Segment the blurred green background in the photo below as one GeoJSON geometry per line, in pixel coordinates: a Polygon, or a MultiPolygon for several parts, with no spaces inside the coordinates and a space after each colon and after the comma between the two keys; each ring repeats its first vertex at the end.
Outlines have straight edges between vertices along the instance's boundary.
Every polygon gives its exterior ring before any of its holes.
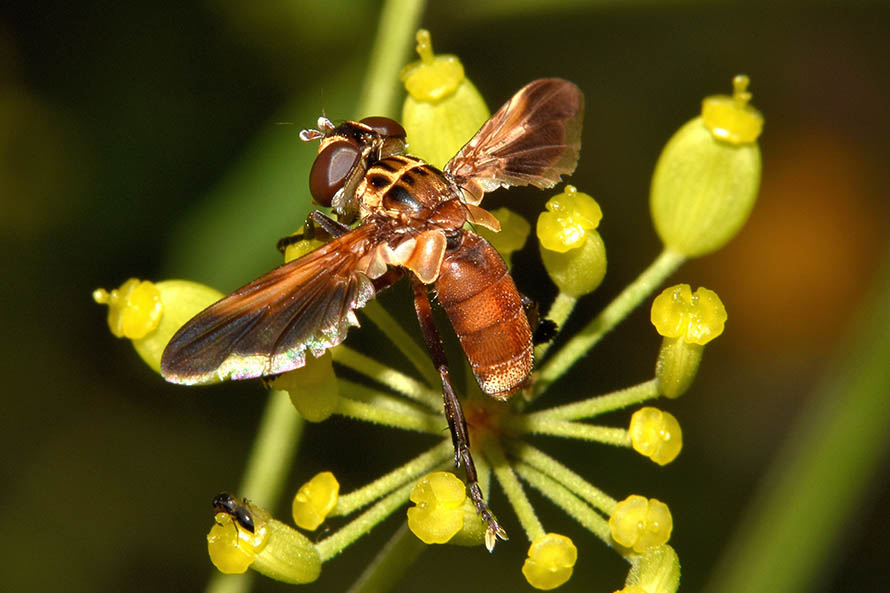
{"type": "MultiPolygon", "coordinates": [[[[353,117],[381,3],[211,0],[204,2],[13,2],[0,5],[0,239],[3,251],[3,419],[0,432],[0,556],[7,562],[3,588],[12,591],[197,591],[211,574],[204,537],[211,523],[210,500],[218,490],[236,488],[266,398],[259,383],[187,389],[167,385],[106,329],[105,312],[89,298],[94,287],[114,288],[127,278],[188,277],[229,291],[279,263],[274,241],[298,227],[308,209],[307,172],[316,147],[300,143],[296,130],[313,125],[322,109],[335,120],[353,117]]],[[[701,97],[730,91],[734,73],[750,74],[755,105],[765,114],[763,190],[750,222],[726,249],[683,267],[676,279],[719,292],[730,314],[726,334],[708,347],[697,383],[681,400],[657,403],[680,418],[686,446],[678,461],[661,469],[630,452],[541,438],[535,440],[618,499],[636,491],[666,501],[672,508],[685,592],[703,589],[794,424],[855,338],[846,337],[887,255],[890,232],[890,12],[886,3],[476,2],[431,3],[422,20],[438,52],[458,54],[493,110],[534,77],[561,76],[579,84],[587,100],[581,164],[571,182],[598,199],[606,216],[600,228],[611,260],[604,286],[584,300],[568,328],[580,326],[634,278],[661,249],[648,216],[648,182],[659,151],[675,129],[697,113],[701,97]]],[[[886,538],[890,525],[887,455],[880,448],[877,462],[809,584],[809,591],[886,591],[890,580],[886,538]]],[[[339,419],[308,427],[288,491],[323,469],[333,469],[348,491],[425,449],[429,440],[339,419]]],[[[527,549],[514,518],[502,511],[507,529],[517,536],[491,556],[477,549],[438,547],[426,552],[397,591],[531,590],[518,572],[527,549]]],[[[650,378],[659,340],[640,309],[557,385],[552,402],[611,390],[650,378]]],[[[535,497],[548,529],[572,535],[580,550],[579,564],[565,591],[619,590],[627,568],[620,558],[535,497]]],[[[391,520],[328,565],[312,591],[344,590],[399,522],[391,520]]],[[[519,288],[546,303],[554,297],[533,246],[514,259],[519,288]]],[[[533,220],[546,198],[540,192],[516,190],[487,198],[485,206],[508,205],[533,220]]],[[[417,335],[407,294],[402,286],[382,301],[417,335]]],[[[367,323],[349,339],[368,352],[377,335],[367,323]]],[[[285,590],[271,581],[257,578],[256,591],[285,590]]],[[[628,412],[606,418],[613,425],[625,425],[628,412]]],[[[799,493],[801,499],[825,495],[818,489],[799,493]]],[[[493,507],[507,506],[496,492],[493,507]]]]}

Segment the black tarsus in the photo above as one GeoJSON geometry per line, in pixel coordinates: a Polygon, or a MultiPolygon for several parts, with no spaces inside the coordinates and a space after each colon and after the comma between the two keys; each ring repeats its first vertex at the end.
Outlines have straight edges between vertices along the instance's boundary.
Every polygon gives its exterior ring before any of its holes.
{"type": "Polygon", "coordinates": [[[520,297],[522,305],[533,333],[532,340],[535,346],[549,342],[558,334],[558,326],[554,321],[540,316],[539,306],[538,302],[525,295],[520,292],[520,297]]]}

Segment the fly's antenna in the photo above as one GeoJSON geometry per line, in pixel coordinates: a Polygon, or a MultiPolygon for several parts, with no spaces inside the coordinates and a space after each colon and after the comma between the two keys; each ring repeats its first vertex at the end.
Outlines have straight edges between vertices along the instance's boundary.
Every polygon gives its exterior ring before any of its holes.
{"type": "Polygon", "coordinates": [[[335,127],[331,121],[323,115],[317,119],[317,129],[302,129],[299,135],[301,140],[307,142],[323,138],[328,132],[332,131],[335,127]]]}

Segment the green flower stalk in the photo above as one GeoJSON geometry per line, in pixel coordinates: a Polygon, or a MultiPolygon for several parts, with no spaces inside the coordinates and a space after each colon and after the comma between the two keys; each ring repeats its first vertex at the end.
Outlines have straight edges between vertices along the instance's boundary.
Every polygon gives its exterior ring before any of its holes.
{"type": "MultiPolygon", "coordinates": [[[[553,353],[544,345],[535,349],[539,367],[527,389],[508,403],[484,397],[475,382],[462,400],[481,491],[487,500],[495,482],[504,493],[522,528],[507,545],[526,537],[525,559],[516,563],[530,585],[540,590],[555,589],[571,579],[579,554],[589,554],[584,543],[546,529],[525,489],[530,485],[631,564],[623,593],[674,593],[679,584],[679,560],[668,544],[674,522],[666,504],[637,493],[618,501],[531,441],[552,436],[576,440],[579,449],[593,443],[635,450],[661,466],[672,462],[682,450],[682,430],[674,415],[650,406],[637,408],[626,427],[596,423],[599,416],[665,396],[676,397],[688,389],[698,368],[703,344],[721,333],[727,314],[715,293],[679,284],[654,299],[650,316],[663,340],[654,375],[637,384],[606,394],[584,394],[572,403],[547,408],[538,399],[634,308],[649,298],[686,258],[717,250],[740,228],[752,207],[759,179],[759,114],[748,105],[747,79],[737,79],[733,98],[707,98],[703,115],[681,129],[664,150],[652,181],[652,215],[666,248],[660,257],[578,333],[556,342],[553,353]]],[[[297,489],[291,507],[295,530],[248,501],[217,509],[207,543],[212,562],[223,572],[255,571],[289,583],[310,583],[319,577],[323,565],[404,506],[407,528],[425,545],[444,544],[493,548],[494,541],[468,496],[463,479],[445,470],[453,464],[453,446],[443,413],[437,373],[419,356],[416,345],[381,308],[363,310],[418,369],[419,378],[392,369],[383,361],[339,345],[298,369],[275,378],[272,387],[289,392],[291,402],[305,420],[320,422],[335,415],[436,436],[440,442],[352,492],[342,492],[334,472],[320,472],[297,489]],[[337,377],[337,369],[344,367],[368,380],[363,382],[337,377]],[[298,530],[320,531],[325,537],[314,543],[298,530]],[[332,517],[346,518],[331,526],[332,517]]],[[[428,31],[417,32],[419,60],[401,72],[408,95],[402,113],[411,152],[441,167],[488,118],[488,110],[456,56],[434,56],[428,31]]],[[[597,230],[604,214],[599,204],[574,186],[567,186],[545,204],[535,226],[544,265],[560,292],[549,314],[563,326],[578,299],[598,288],[606,269],[605,245],[597,230]]],[[[222,295],[204,287],[179,281],[155,284],[130,281],[114,292],[96,291],[94,299],[108,305],[111,331],[134,341],[141,354],[156,371],[165,342],[193,314],[222,295]]],[[[488,235],[506,259],[526,242],[531,225],[507,210],[494,212],[503,232],[488,235]]],[[[393,545],[384,547],[374,565],[388,571],[398,564],[386,555],[405,552],[404,534],[393,545]]],[[[316,246],[303,240],[290,245],[287,258],[297,257],[316,246]]],[[[393,581],[376,575],[375,582],[393,581]]]]}

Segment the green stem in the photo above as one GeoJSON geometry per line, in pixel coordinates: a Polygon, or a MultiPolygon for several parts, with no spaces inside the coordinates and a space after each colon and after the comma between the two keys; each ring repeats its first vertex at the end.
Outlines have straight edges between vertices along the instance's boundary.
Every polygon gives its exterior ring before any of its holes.
{"type": "MultiPolygon", "coordinates": [[[[560,291],[547,314],[547,318],[556,324],[558,331],[562,331],[567,320],[577,303],[577,298],[568,295],[560,291]]],[[[534,352],[535,360],[542,361],[553,341],[552,340],[536,346],[534,352]]]]}
{"type": "Polygon", "coordinates": [[[608,516],[613,512],[617,501],[588,482],[578,474],[555,459],[547,455],[538,449],[526,443],[515,441],[510,444],[509,453],[520,461],[540,471],[549,476],[594,507],[608,516]]]}
{"type": "Polygon", "coordinates": [[[439,384],[440,379],[431,362],[429,356],[408,333],[401,324],[396,321],[385,308],[376,301],[372,301],[364,308],[364,313],[398,350],[402,353],[421,375],[428,385],[435,386],[439,384]]]}
{"type": "Polygon", "coordinates": [[[415,484],[409,483],[388,495],[352,521],[338,530],[334,534],[318,543],[317,546],[322,562],[326,562],[340,553],[347,547],[362,536],[370,532],[372,528],[394,512],[397,508],[406,503],[415,484]]]}
{"type": "Polygon", "coordinates": [[[510,430],[516,434],[544,434],[567,438],[572,438],[596,442],[628,448],[631,444],[631,439],[626,429],[592,425],[578,422],[518,416],[513,418],[509,424],[510,430]]]}
{"type": "Polygon", "coordinates": [[[433,468],[448,460],[453,450],[450,441],[446,440],[391,472],[357,490],[339,497],[336,507],[331,511],[331,516],[347,515],[356,510],[385,495],[410,481],[413,482],[427,473],[433,468]]]}
{"type": "MultiPolygon", "coordinates": [[[[344,397],[395,412],[415,415],[420,414],[429,414],[431,410],[414,402],[407,401],[392,394],[384,392],[376,388],[344,379],[338,379],[339,391],[344,397]]],[[[436,410],[436,414],[440,416],[440,410],[436,410]]]]}
{"type": "Polygon", "coordinates": [[[364,81],[357,111],[359,117],[378,115],[395,115],[394,108],[398,88],[394,83],[399,80],[399,74],[410,52],[416,31],[418,29],[425,4],[424,0],[387,0],[381,10],[366,77],[364,81]]]}
{"type": "Polygon", "coordinates": [[[530,542],[544,535],[545,531],[523,489],[521,484],[512,469],[499,443],[490,438],[485,444],[485,453],[492,466],[495,476],[503,489],[521,524],[530,542]]]}
{"type": "Polygon", "coordinates": [[[627,407],[659,396],[657,381],[653,379],[643,383],[607,394],[594,397],[574,403],[543,410],[526,415],[525,419],[534,421],[549,420],[576,420],[594,417],[598,415],[627,407]]]}
{"type": "Polygon", "coordinates": [[[666,248],[651,265],[595,318],[571,339],[542,366],[534,390],[534,396],[541,394],[555,381],[562,376],[606,334],[621,321],[649,295],[686,260],[683,256],[666,248]]]}
{"type": "MultiPolygon", "coordinates": [[[[431,389],[420,382],[374,359],[341,344],[340,346],[331,350],[334,361],[364,375],[369,378],[409,398],[422,403],[433,410],[442,410],[442,398],[440,392],[431,389]]],[[[427,365],[432,368],[427,357],[427,365]]]]}
{"type": "Polygon", "coordinates": [[[335,413],[358,420],[408,430],[436,435],[441,435],[445,427],[445,421],[441,415],[424,414],[420,413],[409,414],[379,407],[342,396],[339,400],[335,413]]]}
{"type": "Polygon", "coordinates": [[[562,485],[557,481],[529,465],[520,463],[515,466],[516,472],[520,476],[582,525],[606,543],[611,546],[611,531],[607,521],[585,502],[562,485]]]}
{"type": "MultiPolygon", "coordinates": [[[[272,508],[280,497],[288,473],[292,467],[304,423],[301,416],[295,410],[287,393],[282,391],[271,390],[246,467],[238,493],[249,498],[261,507],[272,508]]],[[[206,593],[244,593],[250,590],[252,578],[247,575],[227,575],[215,573],[208,584],[206,593]]]]}
{"type": "Polygon", "coordinates": [[[347,593],[378,593],[392,589],[402,577],[407,570],[420,555],[424,551],[429,547],[425,544],[412,533],[405,521],[385,545],[352,586],[348,589],[347,593]]]}
{"type": "MultiPolygon", "coordinates": [[[[387,0],[382,9],[365,82],[360,97],[357,112],[363,114],[380,114],[393,113],[399,71],[407,56],[425,4],[422,0],[387,0]]],[[[302,420],[293,409],[286,393],[273,391],[270,396],[242,485],[242,491],[267,508],[273,508],[280,494],[284,472],[291,467],[291,460],[295,454],[302,426],[302,420]]],[[[215,575],[208,584],[207,593],[244,593],[249,590],[252,578],[224,578],[230,575],[215,575]]]]}

